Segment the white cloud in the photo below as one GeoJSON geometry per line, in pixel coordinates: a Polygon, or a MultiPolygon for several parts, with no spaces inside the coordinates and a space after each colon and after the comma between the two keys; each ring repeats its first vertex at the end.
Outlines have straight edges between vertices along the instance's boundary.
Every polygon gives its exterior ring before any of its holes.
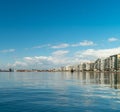
{"type": "Polygon", "coordinates": [[[55,46],[53,46],[50,48],[56,49],[65,48],[69,47],[69,44],[65,43],[60,44],[55,46]]]}
{"type": "Polygon", "coordinates": [[[68,54],[70,52],[66,50],[59,50],[52,53],[52,55],[58,56],[62,56],[68,54]]]}
{"type": "Polygon", "coordinates": [[[4,49],[6,50],[1,50],[0,52],[3,53],[8,53],[15,52],[15,49],[4,49]]]}
{"type": "Polygon", "coordinates": [[[54,52],[50,55],[52,56],[40,56],[28,57],[24,57],[21,61],[17,61],[13,64],[15,68],[20,68],[20,66],[24,68],[34,68],[43,69],[47,69],[55,67],[59,67],[63,65],[65,65],[72,62],[73,60],[72,58],[72,60],[65,56],[68,52],[69,54],[69,51],[59,50],[54,52]]]}
{"type": "Polygon", "coordinates": [[[117,41],[118,39],[114,37],[110,38],[109,37],[108,41],[111,42],[117,41]]]}
{"type": "Polygon", "coordinates": [[[16,61],[13,65],[13,67],[17,67],[15,66],[22,68],[20,67],[25,67],[29,65],[25,62],[20,61],[16,61]]]}
{"type": "MultiPolygon", "coordinates": [[[[82,41],[78,43],[68,44],[70,43],[63,43],[56,45],[47,44],[43,45],[36,46],[32,47],[32,49],[36,49],[45,48],[49,48],[47,47],[54,49],[61,49],[70,47],[74,47],[85,46],[90,46],[97,45],[92,41],[91,41],[86,40],[82,41]]],[[[28,49],[29,48],[25,49],[28,50],[28,49]]]]}
{"type": "Polygon", "coordinates": [[[57,49],[70,47],[74,47],[85,46],[91,46],[96,45],[93,41],[83,40],[85,41],[80,41],[82,42],[72,44],[64,43],[54,46],[53,46],[50,48],[57,49]]]}
{"type": "Polygon", "coordinates": [[[81,51],[78,51],[69,56],[69,51],[67,50],[58,50],[51,53],[51,55],[47,56],[37,56],[29,57],[31,56],[25,57],[20,61],[16,61],[13,65],[15,68],[32,69],[36,69],[34,68],[41,69],[48,69],[58,67],[69,65],[79,64],[80,63],[85,62],[94,61],[98,58],[103,58],[108,57],[115,54],[119,54],[120,52],[120,47],[116,47],[118,48],[104,49],[96,49],[98,50],[93,49],[89,49],[81,51]]]}
{"type": "Polygon", "coordinates": [[[79,43],[70,45],[73,47],[82,46],[91,46],[95,45],[93,41],[92,41],[85,40],[81,42],[79,43]]]}
{"type": "Polygon", "coordinates": [[[14,67],[17,68],[22,68],[23,66],[23,70],[25,68],[37,69],[35,68],[40,69],[47,69],[59,66],[64,63],[64,58],[62,61],[59,56],[59,58],[55,57],[47,56],[49,57],[43,56],[36,56],[38,57],[35,56],[33,57],[31,57],[27,58],[29,57],[24,57],[22,61],[20,62],[15,62],[14,67]]]}
{"type": "Polygon", "coordinates": [[[89,49],[82,51],[75,52],[77,53],[75,54],[77,58],[78,57],[89,59],[93,59],[102,58],[108,57],[115,54],[119,54],[120,52],[120,47],[116,48],[106,49],[99,49],[97,50],[93,49],[89,49]]]}
{"type": "Polygon", "coordinates": [[[51,59],[51,57],[50,56],[46,57],[48,56],[35,56],[33,57],[24,57],[24,61],[30,64],[31,62],[31,64],[35,63],[42,64],[43,61],[50,61],[51,59]]]}
{"type": "Polygon", "coordinates": [[[65,56],[70,52],[66,50],[59,50],[57,51],[56,51],[50,54],[52,55],[48,56],[38,56],[28,57],[24,57],[21,61],[17,61],[13,64],[15,68],[21,68],[26,69],[24,68],[28,69],[26,68],[31,69],[37,69],[35,68],[40,69],[47,69],[59,67],[68,65],[72,65],[77,64],[81,62],[85,62],[89,60],[85,59],[82,59],[78,57],[72,56],[65,56]]]}

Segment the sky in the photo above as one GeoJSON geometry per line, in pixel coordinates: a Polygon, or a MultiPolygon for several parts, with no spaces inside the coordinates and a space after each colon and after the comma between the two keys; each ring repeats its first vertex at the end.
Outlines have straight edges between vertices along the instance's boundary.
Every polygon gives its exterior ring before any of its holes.
{"type": "Polygon", "coordinates": [[[120,0],[0,0],[0,69],[4,68],[15,67],[13,68],[45,69],[63,66],[69,65],[73,65],[88,61],[93,61],[99,58],[104,58],[114,54],[120,54],[120,10],[119,3],[120,5],[120,0]]]}

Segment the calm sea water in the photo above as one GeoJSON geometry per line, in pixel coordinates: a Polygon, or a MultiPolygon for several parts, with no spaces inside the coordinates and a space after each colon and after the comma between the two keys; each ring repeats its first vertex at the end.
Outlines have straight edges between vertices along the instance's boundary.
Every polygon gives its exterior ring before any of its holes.
{"type": "Polygon", "coordinates": [[[37,73],[0,73],[0,112],[120,112],[120,74],[106,73],[74,73],[73,74],[69,73],[39,73],[35,72],[37,73]]]}

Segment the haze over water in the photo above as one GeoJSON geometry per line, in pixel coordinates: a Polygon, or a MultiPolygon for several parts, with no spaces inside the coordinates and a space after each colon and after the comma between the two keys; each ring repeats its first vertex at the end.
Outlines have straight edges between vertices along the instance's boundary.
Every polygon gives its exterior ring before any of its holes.
{"type": "Polygon", "coordinates": [[[92,73],[87,72],[83,73],[74,73],[72,74],[68,72],[64,73],[32,73],[19,73],[15,72],[17,73],[0,73],[0,112],[119,112],[120,110],[120,78],[120,74],[110,73],[92,73]]]}

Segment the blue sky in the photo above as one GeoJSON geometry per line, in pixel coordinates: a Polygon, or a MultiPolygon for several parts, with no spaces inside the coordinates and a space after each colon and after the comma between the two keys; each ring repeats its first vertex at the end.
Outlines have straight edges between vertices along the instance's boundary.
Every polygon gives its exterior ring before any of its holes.
{"type": "Polygon", "coordinates": [[[0,40],[1,38],[0,45],[0,63],[1,67],[11,66],[18,67],[25,67],[30,68],[34,67],[42,68],[40,67],[47,68],[65,65],[70,64],[81,63],[79,62],[90,60],[94,60],[100,57],[105,57],[114,54],[119,53],[120,47],[120,10],[119,3],[120,5],[120,0],[4,0],[0,2],[0,40]]]}

